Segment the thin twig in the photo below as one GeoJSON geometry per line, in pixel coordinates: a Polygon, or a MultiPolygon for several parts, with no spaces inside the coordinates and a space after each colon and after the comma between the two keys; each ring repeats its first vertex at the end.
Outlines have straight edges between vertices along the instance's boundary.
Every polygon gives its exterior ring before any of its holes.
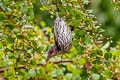
{"type": "MultiPolygon", "coordinates": [[[[14,70],[24,68],[28,65],[23,65],[16,67],[12,67],[2,68],[1,67],[0,72],[2,72],[6,71],[10,69],[16,69],[14,70]]],[[[54,64],[64,63],[71,62],[72,64],[73,60],[71,59],[67,60],[63,60],[50,62],[54,64]]],[[[47,63],[40,63],[38,64],[36,65],[38,66],[46,66],[47,63]]]]}

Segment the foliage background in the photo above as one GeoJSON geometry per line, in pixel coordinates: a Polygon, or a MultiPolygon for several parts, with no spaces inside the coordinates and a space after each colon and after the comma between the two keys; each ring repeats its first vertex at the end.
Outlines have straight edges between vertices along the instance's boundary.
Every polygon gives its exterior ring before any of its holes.
{"type": "Polygon", "coordinates": [[[4,0],[0,0],[0,79],[3,80],[29,80],[27,79],[34,80],[49,80],[53,79],[62,80],[60,79],[69,80],[86,80],[90,79],[95,80],[109,80],[107,79],[120,80],[120,48],[119,43],[120,45],[119,38],[120,40],[119,34],[120,36],[119,29],[120,29],[119,24],[119,14],[120,16],[119,7],[119,1],[105,0],[90,0],[92,1],[84,0],[62,0],[60,4],[57,5],[60,10],[59,15],[66,21],[69,27],[73,30],[72,35],[73,33],[73,45],[70,51],[63,55],[63,61],[61,61],[61,55],[51,58],[50,62],[46,63],[45,60],[47,56],[47,52],[52,45],[54,45],[53,30],[55,16],[56,10],[56,0],[4,0]],[[67,60],[68,62],[62,63],[67,60]]]}

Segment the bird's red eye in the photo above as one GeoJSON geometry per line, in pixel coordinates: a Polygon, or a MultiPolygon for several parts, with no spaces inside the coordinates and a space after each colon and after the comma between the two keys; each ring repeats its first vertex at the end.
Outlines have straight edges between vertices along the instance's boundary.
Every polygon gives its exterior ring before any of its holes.
{"type": "Polygon", "coordinates": [[[53,48],[52,50],[50,50],[51,55],[54,51],[53,48]]]}

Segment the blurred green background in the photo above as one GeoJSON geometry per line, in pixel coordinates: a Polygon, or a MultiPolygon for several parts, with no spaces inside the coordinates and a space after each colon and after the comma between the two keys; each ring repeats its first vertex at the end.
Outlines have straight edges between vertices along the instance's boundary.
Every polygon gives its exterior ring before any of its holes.
{"type": "Polygon", "coordinates": [[[101,27],[107,31],[104,32],[104,36],[109,37],[111,37],[113,41],[112,47],[113,46],[115,46],[116,42],[120,40],[120,9],[118,9],[114,6],[116,5],[112,3],[112,0],[92,0],[91,3],[90,7],[93,9],[94,13],[96,16],[98,21],[101,25],[101,27]]]}

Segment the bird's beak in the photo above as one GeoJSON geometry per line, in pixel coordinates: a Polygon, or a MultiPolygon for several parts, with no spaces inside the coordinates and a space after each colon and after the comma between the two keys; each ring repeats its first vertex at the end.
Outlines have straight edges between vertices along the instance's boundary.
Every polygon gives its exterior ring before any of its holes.
{"type": "Polygon", "coordinates": [[[46,62],[48,62],[50,58],[50,54],[48,54],[48,56],[46,60],[46,62]]]}
{"type": "Polygon", "coordinates": [[[50,61],[49,60],[49,58],[47,56],[46,62],[50,61]]]}

